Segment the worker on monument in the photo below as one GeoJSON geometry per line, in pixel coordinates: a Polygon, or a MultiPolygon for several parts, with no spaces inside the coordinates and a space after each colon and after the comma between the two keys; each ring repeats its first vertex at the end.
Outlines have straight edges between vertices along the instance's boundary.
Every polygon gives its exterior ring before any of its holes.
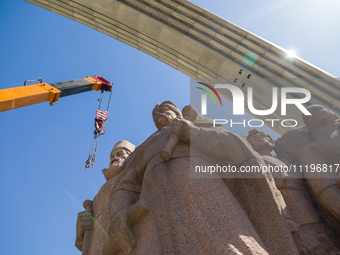
{"type": "Polygon", "coordinates": [[[109,214],[109,200],[117,179],[124,169],[124,162],[134,150],[135,146],[131,143],[125,140],[121,140],[115,144],[110,154],[110,160],[109,167],[102,170],[103,173],[107,182],[103,185],[94,199],[92,205],[92,213],[87,210],[78,213],[76,232],[76,247],[80,250],[84,252],[83,248],[88,249],[87,254],[94,254],[92,255],[101,254],[102,247],[108,237],[107,232],[110,221],[109,214]],[[90,237],[88,240],[84,240],[86,231],[90,232],[90,237]]]}
{"type": "MultiPolygon", "coordinates": [[[[340,246],[340,242],[334,230],[324,223],[320,214],[315,206],[312,198],[309,194],[303,178],[303,172],[291,173],[288,171],[273,171],[272,174],[275,180],[275,183],[278,189],[276,193],[282,207],[288,225],[291,231],[296,244],[299,250],[300,254],[322,254],[329,254],[340,251],[333,244],[340,246]]],[[[275,142],[266,134],[255,129],[249,131],[247,140],[250,144],[263,158],[266,165],[282,169],[284,167],[291,164],[287,158],[278,160],[275,150],[275,142]]]]}
{"type": "Polygon", "coordinates": [[[103,251],[102,255],[127,254],[262,254],[299,254],[292,237],[281,214],[277,200],[273,195],[272,187],[266,178],[234,180],[226,181],[217,175],[213,178],[191,178],[190,171],[190,162],[200,165],[208,165],[214,163],[214,159],[236,165],[259,164],[264,164],[262,158],[253,151],[245,139],[226,131],[223,127],[216,128],[208,127],[199,123],[204,117],[198,114],[198,119],[189,121],[183,118],[177,107],[171,101],[166,101],[153,108],[153,119],[158,130],[139,146],[127,160],[124,169],[115,186],[110,200],[117,204],[121,200],[125,201],[130,196],[131,205],[119,210],[110,210],[111,221],[108,233],[110,237],[103,251]],[[176,136],[177,142],[170,151],[170,158],[165,161],[160,154],[168,144],[170,138],[176,136]],[[139,197],[134,197],[140,189],[139,197]]]}

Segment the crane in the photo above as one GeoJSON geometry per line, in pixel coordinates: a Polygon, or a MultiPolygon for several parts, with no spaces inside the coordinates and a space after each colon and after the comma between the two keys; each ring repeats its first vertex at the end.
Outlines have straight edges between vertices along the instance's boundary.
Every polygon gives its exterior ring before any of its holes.
{"type": "MultiPolygon", "coordinates": [[[[24,86],[4,89],[0,90],[0,112],[49,101],[51,106],[54,102],[58,102],[59,98],[81,93],[92,90],[99,91],[100,89],[102,93],[106,91],[110,92],[110,98],[111,98],[113,84],[100,76],[96,75],[93,77],[88,77],[80,79],[48,84],[43,82],[43,79],[33,80],[41,83],[26,86],[26,80],[24,86]]],[[[100,108],[102,97],[101,97],[98,110],[96,112],[94,137],[88,158],[86,162],[85,168],[93,167],[100,135],[104,135],[104,126],[107,121],[108,111],[110,99],[108,103],[107,110],[100,110],[100,108]]]]}
{"type": "Polygon", "coordinates": [[[43,82],[43,78],[35,81],[40,81],[40,83],[26,86],[26,80],[24,86],[4,89],[0,90],[0,112],[35,104],[43,102],[50,102],[51,106],[54,102],[58,102],[59,98],[76,94],[92,90],[99,91],[97,90],[113,92],[112,91],[113,84],[108,81],[101,76],[95,75],[96,76],[79,79],[61,82],[53,83],[48,84],[43,82]]]}

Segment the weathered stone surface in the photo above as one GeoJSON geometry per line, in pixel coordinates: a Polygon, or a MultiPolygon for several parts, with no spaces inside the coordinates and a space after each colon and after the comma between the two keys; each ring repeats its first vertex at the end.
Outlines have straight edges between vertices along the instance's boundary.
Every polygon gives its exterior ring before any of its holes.
{"type": "Polygon", "coordinates": [[[173,103],[168,101],[156,106],[153,112],[154,121],[158,130],[136,149],[126,161],[122,174],[116,184],[111,197],[111,204],[120,203],[121,199],[133,195],[140,189],[138,200],[133,197],[130,205],[122,209],[111,210],[111,225],[108,233],[112,240],[106,243],[103,254],[118,254],[120,249],[125,254],[164,254],[269,254],[298,254],[291,235],[286,226],[276,199],[273,195],[273,186],[267,178],[261,179],[241,179],[233,181],[226,181],[219,178],[210,179],[190,178],[190,159],[194,159],[197,164],[210,164],[207,160],[197,154],[190,157],[190,135],[196,137],[197,149],[202,150],[202,143],[199,139],[219,135],[218,143],[225,146],[217,146],[213,139],[203,147],[208,150],[208,155],[229,155],[225,152],[230,152],[228,159],[231,163],[244,163],[246,159],[245,147],[251,152],[253,156],[258,157],[256,153],[246,143],[240,144],[241,140],[223,129],[213,130],[195,125],[195,121],[190,122],[182,118],[181,113],[173,103]],[[171,136],[176,136],[179,142],[173,149],[170,160],[164,161],[159,155],[171,136]]]}
{"type": "MultiPolygon", "coordinates": [[[[276,193],[278,197],[288,224],[291,230],[295,241],[299,249],[300,254],[329,254],[330,246],[333,251],[340,252],[334,245],[339,245],[338,235],[328,226],[324,223],[320,214],[316,207],[304,181],[303,177],[303,173],[291,173],[273,172],[275,183],[279,191],[276,193]]],[[[251,130],[247,139],[253,147],[263,158],[267,165],[276,166],[280,166],[288,164],[293,164],[287,158],[281,157],[281,160],[277,159],[274,141],[267,135],[257,130],[251,130]]],[[[283,139],[285,145],[290,143],[286,139],[293,134],[297,135],[302,143],[306,138],[305,129],[299,128],[300,129],[289,131],[291,133],[283,139]]]]}
{"type": "MultiPolygon", "coordinates": [[[[339,164],[340,154],[340,139],[339,135],[340,125],[340,119],[335,113],[320,105],[309,106],[308,110],[312,113],[312,116],[304,116],[304,121],[306,126],[313,137],[313,141],[302,148],[300,154],[300,160],[302,165],[316,165],[320,164],[327,167],[328,174],[330,171],[330,167],[334,167],[339,164]]],[[[310,179],[317,176],[316,174],[309,171],[305,173],[309,185],[319,205],[340,222],[340,190],[336,183],[337,173],[334,173],[333,178],[324,179],[326,178],[310,179]]]]}
{"type": "Polygon", "coordinates": [[[285,152],[288,157],[298,163],[300,163],[300,156],[299,158],[301,148],[311,142],[312,142],[312,136],[308,130],[305,126],[302,126],[295,129],[291,130],[286,133],[280,138],[276,141],[281,149],[285,152]]]}
{"type": "MultiPolygon", "coordinates": [[[[240,166],[283,166],[305,161],[304,154],[296,155],[299,151],[287,151],[294,143],[303,152],[321,138],[321,149],[325,142],[329,146],[339,146],[331,139],[338,139],[337,130],[339,121],[336,115],[322,107],[316,106],[309,108],[314,115],[306,121],[307,127],[293,130],[276,143],[268,136],[256,130],[250,131],[247,138],[228,132],[220,125],[213,128],[210,120],[199,114],[193,106],[186,106],[181,112],[170,100],[156,106],[153,111],[153,119],[158,130],[137,148],[126,141],[117,142],[111,153],[109,169],[102,169],[107,181],[102,187],[93,201],[92,220],[87,211],[78,214],[76,246],[80,249],[88,249],[89,254],[112,255],[117,254],[267,254],[339,254],[340,240],[337,231],[325,223],[313,200],[313,196],[320,208],[331,214],[332,202],[337,193],[326,193],[329,197],[315,196],[314,191],[324,186],[340,189],[332,184],[336,179],[307,179],[309,187],[305,181],[306,173],[265,173],[262,178],[225,178],[216,172],[213,178],[193,178],[190,172],[190,163],[206,166],[216,163],[240,166]],[[163,151],[167,152],[167,157],[162,156],[163,151]]],[[[329,151],[323,149],[314,155],[313,160],[329,160],[329,151]]]]}
{"type": "MultiPolygon", "coordinates": [[[[135,150],[135,146],[127,141],[123,140],[116,143],[110,154],[110,161],[109,166],[106,170],[105,167],[102,171],[107,181],[101,188],[91,204],[90,211],[84,203],[85,211],[78,213],[77,228],[76,247],[85,254],[94,255],[101,254],[104,244],[109,240],[108,231],[111,219],[110,214],[111,204],[110,199],[114,188],[118,179],[122,172],[125,159],[135,150]]],[[[116,204],[115,207],[119,207],[121,205],[116,204]]]]}
{"type": "Polygon", "coordinates": [[[340,153],[340,144],[339,131],[340,121],[338,116],[332,111],[320,105],[313,105],[308,108],[312,115],[303,117],[306,126],[290,131],[277,141],[284,153],[299,163],[304,167],[304,175],[314,198],[327,221],[332,222],[331,225],[339,230],[340,210],[340,190],[337,184],[336,179],[338,175],[335,169],[339,163],[340,153]],[[325,169],[325,174],[318,171],[306,171],[306,167],[311,168],[311,167],[325,169]],[[321,178],[326,175],[327,178],[321,178]]]}

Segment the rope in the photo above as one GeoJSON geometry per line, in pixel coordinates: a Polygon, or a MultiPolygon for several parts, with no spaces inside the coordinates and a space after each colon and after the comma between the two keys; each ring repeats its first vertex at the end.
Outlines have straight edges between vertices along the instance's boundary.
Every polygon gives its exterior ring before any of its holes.
{"type": "Polygon", "coordinates": [[[99,110],[101,105],[104,92],[105,91],[101,91],[101,95],[99,99],[98,98],[99,103],[98,110],[99,110]]]}
{"type": "MultiPolygon", "coordinates": [[[[91,165],[93,168],[94,164],[96,155],[97,147],[98,149],[99,140],[101,133],[101,130],[97,130],[97,128],[94,132],[94,139],[90,148],[89,155],[85,165],[85,169],[90,167],[91,165]]],[[[98,98],[99,103],[98,110],[100,110],[101,105],[103,97],[104,91],[101,91],[101,95],[99,99],[98,98]]],[[[111,90],[106,111],[108,112],[110,104],[112,92],[112,90],[111,90]]],[[[102,131],[102,133],[103,135],[104,133],[102,131]]],[[[106,121],[104,124],[105,125],[106,121]]],[[[95,124],[96,126],[96,123],[95,124]]]]}
{"type": "Polygon", "coordinates": [[[94,139],[91,146],[89,153],[89,155],[92,155],[92,153],[96,139],[97,137],[96,138],[97,134],[95,131],[94,135],[94,139]]]}
{"type": "Polygon", "coordinates": [[[87,161],[86,162],[85,169],[90,167],[91,166],[93,167],[94,165],[96,153],[99,141],[100,136],[100,132],[99,135],[96,130],[94,133],[94,139],[91,146],[89,154],[89,157],[87,161]],[[94,145],[96,145],[95,147],[94,149],[94,145]]]}
{"type": "Polygon", "coordinates": [[[98,136],[96,145],[93,156],[93,163],[95,159],[95,158],[98,145],[100,136],[100,133],[98,136]]]}
{"type": "Polygon", "coordinates": [[[111,98],[112,92],[111,90],[108,102],[107,111],[108,112],[110,104],[110,103],[111,98]]]}

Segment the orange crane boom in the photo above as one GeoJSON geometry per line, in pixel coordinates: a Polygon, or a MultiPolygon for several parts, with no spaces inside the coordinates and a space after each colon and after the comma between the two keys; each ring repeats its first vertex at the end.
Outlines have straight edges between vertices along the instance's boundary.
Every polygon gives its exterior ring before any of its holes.
{"type": "Polygon", "coordinates": [[[100,76],[96,76],[92,77],[88,77],[81,79],[73,80],[62,82],[48,84],[41,81],[41,83],[26,86],[4,89],[0,90],[0,112],[22,107],[39,103],[44,102],[48,102],[52,103],[57,102],[60,97],[68,96],[92,90],[112,91],[113,84],[109,82],[105,79],[100,76]]]}

